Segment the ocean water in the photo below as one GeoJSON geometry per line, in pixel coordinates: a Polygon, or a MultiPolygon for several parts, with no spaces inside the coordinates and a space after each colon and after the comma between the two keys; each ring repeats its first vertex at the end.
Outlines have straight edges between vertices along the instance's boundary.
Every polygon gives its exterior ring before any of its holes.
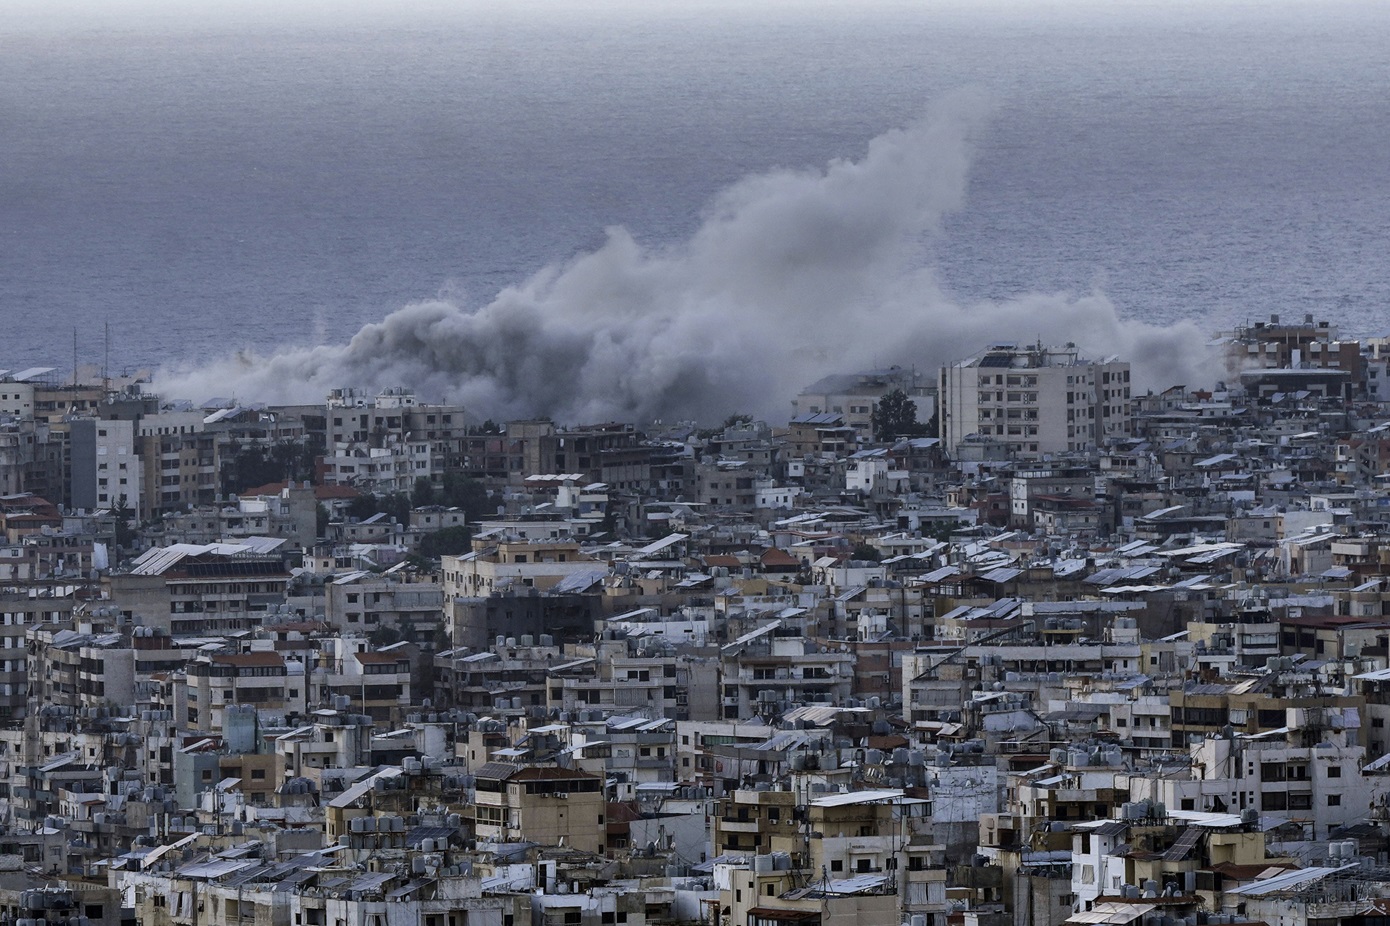
{"type": "Polygon", "coordinates": [[[989,114],[975,142],[966,200],[928,243],[937,281],[962,304],[1034,293],[1105,293],[1123,317],[1161,323],[1191,320],[1210,330],[1273,312],[1331,318],[1352,334],[1385,334],[1390,270],[1390,4],[1341,0],[1117,2],[828,3],[426,4],[229,3],[195,21],[177,7],[126,2],[103,11],[20,0],[0,40],[0,368],[70,366],[74,329],[81,363],[100,363],[107,324],[114,370],[339,341],[406,304],[442,295],[479,305],[548,264],[594,249],[615,224],[654,249],[682,241],[698,228],[713,195],[743,177],[776,168],[819,169],[834,158],[860,158],[871,138],[918,118],[935,100],[966,87],[988,99],[989,114]]]}

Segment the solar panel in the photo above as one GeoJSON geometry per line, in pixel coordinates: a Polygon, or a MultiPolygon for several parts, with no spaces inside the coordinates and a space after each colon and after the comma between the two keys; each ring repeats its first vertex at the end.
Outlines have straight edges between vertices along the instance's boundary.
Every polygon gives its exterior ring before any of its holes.
{"type": "Polygon", "coordinates": [[[1188,826],[1179,837],[1168,849],[1163,856],[1163,861],[1182,861],[1195,846],[1201,834],[1200,828],[1195,826],[1188,826]]]}

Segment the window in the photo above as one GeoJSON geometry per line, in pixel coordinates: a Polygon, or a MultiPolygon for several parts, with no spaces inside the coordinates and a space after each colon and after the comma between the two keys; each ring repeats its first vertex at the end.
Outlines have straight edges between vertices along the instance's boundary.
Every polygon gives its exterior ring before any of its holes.
{"type": "Polygon", "coordinates": [[[1341,796],[1337,794],[1327,795],[1327,806],[1332,807],[1340,806],[1341,802],[1341,796]]]}
{"type": "Polygon", "coordinates": [[[1334,765],[1327,768],[1327,777],[1332,778],[1340,778],[1342,771],[1341,766],[1334,765]]]}

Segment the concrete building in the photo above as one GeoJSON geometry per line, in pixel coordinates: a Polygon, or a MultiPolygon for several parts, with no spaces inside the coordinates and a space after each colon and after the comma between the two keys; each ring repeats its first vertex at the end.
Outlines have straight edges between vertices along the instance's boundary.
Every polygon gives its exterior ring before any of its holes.
{"type": "Polygon", "coordinates": [[[1059,347],[995,345],[980,355],[942,368],[941,377],[941,434],[949,453],[954,453],[969,438],[1003,445],[1018,459],[1038,459],[1045,455],[1096,449],[1108,439],[1128,436],[1130,425],[1130,364],[1114,358],[1098,361],[1083,359],[1073,343],[1059,347]]]}
{"type": "Polygon", "coordinates": [[[601,777],[584,772],[560,767],[524,766],[501,762],[490,762],[475,770],[476,796],[470,808],[478,838],[505,841],[527,840],[550,846],[561,845],[602,856],[606,842],[606,808],[601,777]]]}
{"type": "Polygon", "coordinates": [[[137,454],[137,436],[135,422],[85,418],[70,421],[70,496],[72,507],[91,510],[116,507],[123,503],[133,512],[142,512],[142,466],[137,454]]]}
{"type": "Polygon", "coordinates": [[[277,539],[253,538],[239,544],[180,545],[152,549],[133,562],[129,570],[108,576],[110,599],[128,619],[138,615],[145,625],[178,636],[244,630],[258,625],[271,606],[283,602],[290,577],[283,558],[274,552],[284,542],[277,539]]]}
{"type": "Polygon", "coordinates": [[[826,376],[808,386],[793,400],[794,416],[829,414],[842,415],[846,425],[855,430],[862,441],[873,439],[872,414],[874,406],[885,394],[901,389],[916,406],[918,422],[926,425],[936,412],[936,388],[929,375],[919,374],[916,370],[896,367],[851,374],[834,374],[826,376]]]}

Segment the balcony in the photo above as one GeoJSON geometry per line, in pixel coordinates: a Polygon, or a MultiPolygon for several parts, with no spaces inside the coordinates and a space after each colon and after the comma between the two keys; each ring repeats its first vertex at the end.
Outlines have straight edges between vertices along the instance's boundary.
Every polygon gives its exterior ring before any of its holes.
{"type": "Polygon", "coordinates": [[[724,833],[734,833],[757,834],[761,828],[758,819],[741,821],[736,818],[721,817],[719,827],[724,833]]]}

